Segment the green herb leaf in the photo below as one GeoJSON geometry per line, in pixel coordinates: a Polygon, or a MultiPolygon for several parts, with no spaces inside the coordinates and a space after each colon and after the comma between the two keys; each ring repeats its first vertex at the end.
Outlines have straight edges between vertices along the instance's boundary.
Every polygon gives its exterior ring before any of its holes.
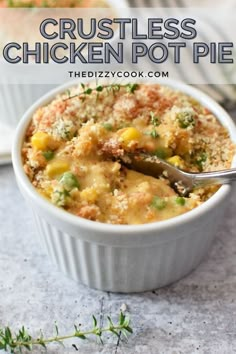
{"type": "Polygon", "coordinates": [[[99,92],[103,91],[103,89],[104,87],[100,85],[101,86],[97,86],[96,89],[96,91],[99,92]]]}
{"type": "Polygon", "coordinates": [[[124,327],[126,328],[124,329],[130,333],[133,333],[133,331],[131,327],[130,326],[126,326],[128,327],[124,327]]]}
{"type": "Polygon", "coordinates": [[[115,329],[112,328],[110,329],[112,333],[114,333],[119,339],[120,335],[115,329]]]}
{"type": "Polygon", "coordinates": [[[114,327],[114,326],[112,321],[110,317],[111,316],[107,316],[107,319],[109,323],[111,329],[112,328],[114,327]]]}
{"type": "Polygon", "coordinates": [[[200,153],[198,157],[197,157],[195,162],[201,172],[203,170],[203,166],[204,164],[207,160],[207,153],[205,152],[201,152],[203,153],[200,153]]]}
{"type": "Polygon", "coordinates": [[[76,333],[76,337],[77,337],[84,340],[88,338],[82,333],[76,333]]]}
{"type": "Polygon", "coordinates": [[[159,136],[159,135],[155,129],[153,129],[150,133],[151,137],[154,138],[158,138],[159,136]]]}
{"type": "Polygon", "coordinates": [[[139,85],[137,84],[127,84],[126,89],[128,93],[132,93],[132,95],[135,91],[136,90],[138,89],[139,85]]]}
{"type": "Polygon", "coordinates": [[[125,319],[123,324],[125,328],[126,327],[129,326],[130,322],[130,321],[129,317],[125,316],[125,319]]]}
{"type": "Polygon", "coordinates": [[[116,90],[117,92],[121,90],[120,89],[121,85],[117,84],[113,84],[110,86],[108,86],[108,90],[110,88],[113,92],[113,94],[116,90]]]}
{"type": "Polygon", "coordinates": [[[85,90],[84,93],[85,94],[90,95],[92,92],[93,91],[92,88],[89,88],[85,90]]]}
{"type": "Polygon", "coordinates": [[[97,92],[97,94],[105,89],[106,89],[107,93],[111,92],[115,95],[116,92],[120,91],[121,86],[122,87],[126,88],[127,92],[132,93],[138,88],[138,84],[127,84],[123,85],[117,84],[106,85],[106,86],[99,85],[94,88],[87,88],[86,90],[86,86],[82,83],[80,84],[83,90],[83,91],[76,94],[65,99],[63,100],[65,101],[69,99],[78,98],[79,98],[84,102],[86,98],[86,97],[84,96],[89,95],[93,92],[97,92]]]}
{"type": "Polygon", "coordinates": [[[65,92],[68,96],[70,99],[71,93],[72,92],[68,89],[69,90],[65,90],[67,91],[65,92]]]}
{"type": "Polygon", "coordinates": [[[59,334],[58,325],[55,323],[55,326],[56,336],[60,335],[59,334]]]}
{"type": "Polygon", "coordinates": [[[97,320],[95,316],[93,314],[92,319],[93,317],[93,325],[96,329],[97,325],[97,320]]]}
{"type": "Polygon", "coordinates": [[[156,138],[160,137],[160,136],[156,130],[154,129],[150,130],[152,131],[148,131],[143,134],[148,135],[152,137],[152,138],[156,138]]]}
{"type": "Polygon", "coordinates": [[[160,125],[160,120],[158,116],[155,116],[154,112],[150,112],[151,122],[151,123],[153,126],[157,126],[160,125]]]}
{"type": "Polygon", "coordinates": [[[123,325],[126,317],[125,316],[121,310],[119,318],[119,324],[122,325],[123,325]]]}

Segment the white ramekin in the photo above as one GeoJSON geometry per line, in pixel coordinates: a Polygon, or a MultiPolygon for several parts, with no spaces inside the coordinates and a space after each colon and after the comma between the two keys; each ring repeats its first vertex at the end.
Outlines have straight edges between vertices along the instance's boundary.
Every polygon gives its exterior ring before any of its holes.
{"type": "MultiPolygon", "coordinates": [[[[1,70],[2,80],[5,83],[0,84],[0,120],[6,124],[12,127],[16,127],[20,119],[24,113],[34,102],[45,94],[54,87],[58,86],[50,82],[47,84],[31,84],[27,83],[27,79],[24,77],[31,75],[28,73],[35,73],[36,67],[37,69],[37,64],[33,63],[29,63],[23,70],[25,70],[25,75],[19,70],[11,70],[14,68],[10,65],[4,65],[5,61],[0,58],[0,65],[3,69],[1,70]],[[6,84],[13,81],[9,79],[14,75],[14,84],[6,84]]],[[[116,9],[117,13],[120,13],[123,8],[128,8],[128,4],[127,0],[119,0],[119,3],[115,0],[107,0],[107,2],[112,8],[116,9]]],[[[48,77],[50,78],[51,74],[49,65],[48,70],[48,77]]],[[[116,40],[118,33],[119,32],[115,32],[115,37],[111,40],[116,40]]]]}
{"type": "MultiPolygon", "coordinates": [[[[60,270],[68,276],[93,288],[115,292],[138,292],[162,287],[179,279],[186,275],[198,265],[206,254],[215,235],[218,226],[222,221],[231,190],[231,185],[224,185],[207,201],[193,210],[177,217],[164,221],[141,225],[111,225],[87,220],[73,215],[53,205],[41,196],[37,192],[31,184],[23,169],[21,157],[21,149],[26,129],[35,110],[53,99],[56,94],[62,92],[72,84],[67,84],[46,95],[34,104],[24,115],[17,129],[13,149],[13,164],[19,188],[33,212],[41,241],[50,257],[60,270]]],[[[227,113],[215,102],[205,94],[190,86],[170,80],[158,80],[160,84],[165,84],[188,94],[199,101],[213,112],[230,133],[232,140],[236,143],[236,127],[227,113]]],[[[235,158],[232,166],[236,166],[235,158]]]]}

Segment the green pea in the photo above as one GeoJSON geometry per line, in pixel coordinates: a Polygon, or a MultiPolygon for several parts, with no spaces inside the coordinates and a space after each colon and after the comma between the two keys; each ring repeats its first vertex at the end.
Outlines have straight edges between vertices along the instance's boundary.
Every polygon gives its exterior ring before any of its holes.
{"type": "Polygon", "coordinates": [[[172,154],[172,150],[169,148],[161,147],[157,149],[154,153],[154,155],[162,159],[165,159],[171,156],[172,154]]]}
{"type": "Polygon", "coordinates": [[[154,196],[152,202],[151,201],[151,206],[159,210],[163,210],[166,206],[166,204],[167,204],[165,200],[157,196],[154,196]]]}
{"type": "Polygon", "coordinates": [[[74,188],[78,188],[79,190],[80,186],[77,177],[71,172],[65,172],[60,179],[60,183],[68,190],[72,190],[74,188]]]}
{"type": "Polygon", "coordinates": [[[113,128],[112,124],[108,123],[104,123],[102,126],[107,130],[110,131],[112,131],[113,128]]]}
{"type": "Polygon", "coordinates": [[[178,198],[177,196],[175,200],[176,204],[183,206],[185,205],[185,198],[178,196],[178,198]]]}
{"type": "Polygon", "coordinates": [[[195,125],[195,120],[193,114],[194,113],[188,112],[182,112],[178,114],[177,115],[176,119],[177,118],[179,125],[179,127],[185,129],[191,126],[192,127],[196,126],[195,125]]]}
{"type": "Polygon", "coordinates": [[[50,151],[46,151],[42,152],[42,154],[47,161],[48,161],[52,160],[54,156],[54,152],[49,150],[50,151]]]}

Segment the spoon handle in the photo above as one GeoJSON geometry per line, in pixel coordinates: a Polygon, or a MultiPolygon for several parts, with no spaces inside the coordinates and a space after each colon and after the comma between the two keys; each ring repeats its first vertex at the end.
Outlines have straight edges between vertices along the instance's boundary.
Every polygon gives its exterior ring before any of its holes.
{"type": "Polygon", "coordinates": [[[202,173],[194,174],[193,180],[194,186],[198,186],[208,184],[227,184],[233,181],[236,181],[236,167],[232,169],[225,170],[210,172],[206,172],[202,173]]]}

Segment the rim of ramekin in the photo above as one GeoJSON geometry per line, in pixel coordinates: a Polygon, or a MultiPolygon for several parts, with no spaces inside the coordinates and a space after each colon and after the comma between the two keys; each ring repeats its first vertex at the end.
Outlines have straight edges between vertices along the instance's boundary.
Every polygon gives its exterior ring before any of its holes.
{"type": "MultiPolygon", "coordinates": [[[[94,231],[98,231],[106,233],[110,233],[110,237],[114,234],[120,233],[133,234],[165,230],[190,222],[200,217],[211,209],[218,207],[221,202],[230,193],[231,185],[222,185],[217,192],[202,204],[192,210],[185,213],[166,220],[144,224],[132,225],[124,225],[103,223],[86,219],[72,214],[54,205],[49,201],[38,193],[31,183],[24,171],[22,162],[21,153],[22,144],[25,136],[25,132],[32,118],[33,113],[40,107],[48,103],[58,94],[62,93],[69,87],[76,86],[79,82],[75,81],[61,85],[57,88],[50,91],[38,100],[26,111],[16,129],[12,150],[12,160],[15,173],[21,188],[26,191],[32,202],[37,203],[38,206],[60,220],[70,224],[94,231]]],[[[227,112],[216,102],[206,94],[198,89],[181,82],[166,78],[164,79],[157,79],[156,83],[167,86],[184,93],[196,99],[213,113],[228,130],[232,141],[236,144],[236,126],[227,112]]],[[[232,162],[232,167],[236,167],[236,154],[232,162]]]]}

